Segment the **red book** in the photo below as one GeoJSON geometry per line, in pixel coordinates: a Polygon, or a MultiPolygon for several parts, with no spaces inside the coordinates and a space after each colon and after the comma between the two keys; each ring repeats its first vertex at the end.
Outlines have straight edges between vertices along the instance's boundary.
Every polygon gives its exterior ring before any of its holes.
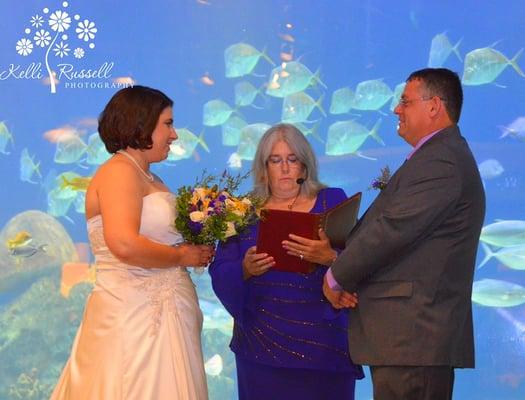
{"type": "Polygon", "coordinates": [[[323,228],[330,240],[332,247],[337,248],[343,248],[347,238],[356,223],[361,197],[360,192],[323,213],[313,213],[266,209],[262,210],[257,239],[257,253],[266,253],[273,257],[276,263],[272,270],[305,273],[309,273],[315,268],[315,264],[288,254],[282,246],[282,240],[288,240],[291,233],[310,239],[319,239],[318,232],[319,228],[323,228]]]}

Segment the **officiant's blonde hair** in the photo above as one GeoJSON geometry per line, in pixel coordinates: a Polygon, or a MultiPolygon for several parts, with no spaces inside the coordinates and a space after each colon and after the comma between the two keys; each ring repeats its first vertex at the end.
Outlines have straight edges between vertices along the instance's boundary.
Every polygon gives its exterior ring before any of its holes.
{"type": "Polygon", "coordinates": [[[304,183],[301,184],[301,193],[309,197],[316,196],[319,191],[327,186],[318,181],[318,163],[312,148],[310,144],[303,134],[298,128],[291,124],[282,123],[273,126],[266,131],[259,142],[253,163],[254,194],[258,197],[264,199],[268,199],[271,194],[269,183],[267,168],[267,163],[274,145],[279,141],[284,141],[290,148],[302,165],[304,169],[304,183]]]}

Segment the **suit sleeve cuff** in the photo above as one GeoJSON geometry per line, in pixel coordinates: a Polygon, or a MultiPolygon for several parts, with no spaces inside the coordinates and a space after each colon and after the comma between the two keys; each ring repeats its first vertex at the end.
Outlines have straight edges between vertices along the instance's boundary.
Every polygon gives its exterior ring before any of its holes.
{"type": "Polygon", "coordinates": [[[329,268],[326,273],[326,277],[328,285],[332,290],[339,291],[343,290],[343,289],[336,280],[332,273],[331,268],[329,268]]]}

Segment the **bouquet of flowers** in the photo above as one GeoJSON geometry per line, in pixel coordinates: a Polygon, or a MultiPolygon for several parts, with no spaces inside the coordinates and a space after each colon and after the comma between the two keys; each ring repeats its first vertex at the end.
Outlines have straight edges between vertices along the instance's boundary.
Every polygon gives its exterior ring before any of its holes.
{"type": "Polygon", "coordinates": [[[251,195],[235,196],[233,194],[248,174],[232,176],[225,171],[219,178],[208,174],[204,171],[201,178],[197,180],[194,186],[184,186],[179,189],[176,204],[177,216],[175,222],[176,227],[186,241],[192,244],[199,244],[214,245],[217,240],[224,241],[228,238],[237,234],[257,220],[261,204],[260,200],[251,195]]]}

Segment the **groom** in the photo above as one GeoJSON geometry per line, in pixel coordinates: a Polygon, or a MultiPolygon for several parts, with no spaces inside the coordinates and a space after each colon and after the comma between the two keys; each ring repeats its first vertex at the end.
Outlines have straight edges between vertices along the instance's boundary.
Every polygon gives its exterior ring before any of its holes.
{"type": "Polygon", "coordinates": [[[327,272],[323,290],[329,301],[338,309],[346,305],[344,292],[358,291],[359,304],[351,316],[349,337],[352,360],[356,363],[370,365],[375,400],[418,400],[451,399],[454,380],[454,368],[474,368],[474,354],[471,294],[476,253],[485,210],[485,196],[475,160],[457,125],[460,115],[463,98],[461,83],[456,73],[446,68],[418,70],[410,75],[395,112],[399,116],[398,134],[413,147],[405,162],[392,177],[349,236],[346,247],[327,272]]]}

